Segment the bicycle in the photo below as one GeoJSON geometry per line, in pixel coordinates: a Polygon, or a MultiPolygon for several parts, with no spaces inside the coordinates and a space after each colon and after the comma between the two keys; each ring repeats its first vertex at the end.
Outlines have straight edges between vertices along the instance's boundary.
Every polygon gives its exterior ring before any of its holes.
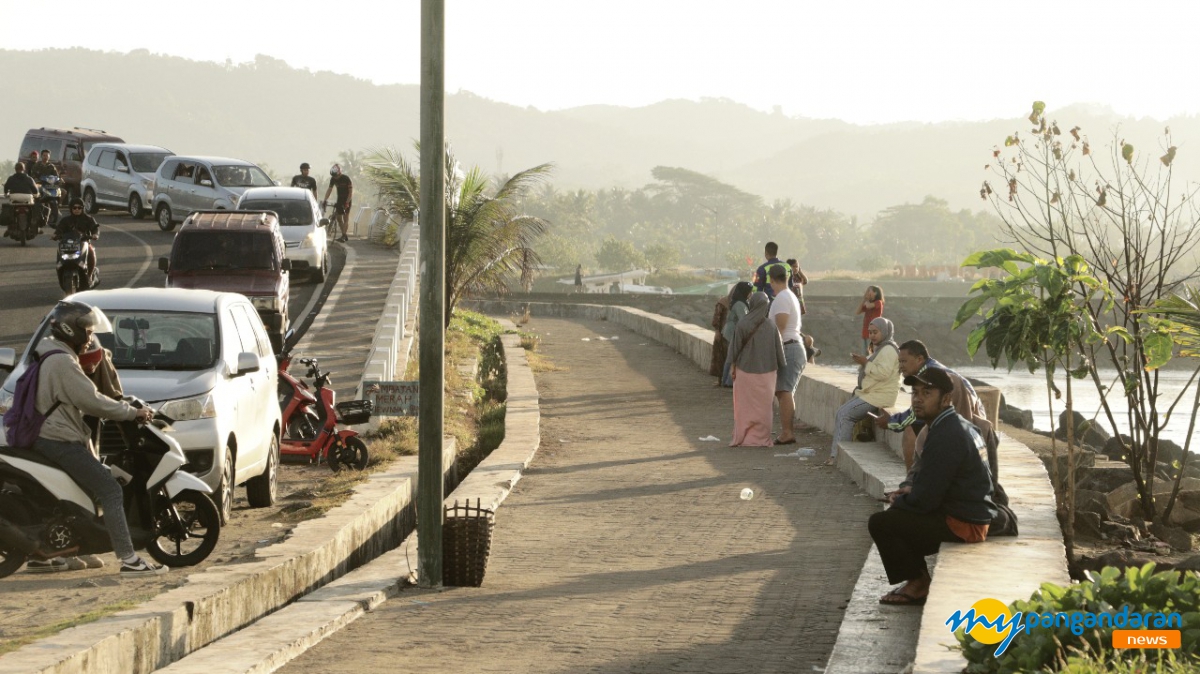
{"type": "Polygon", "coordinates": [[[323,211],[327,209],[332,209],[332,213],[328,219],[327,234],[327,240],[330,242],[336,241],[341,236],[343,231],[348,232],[349,218],[349,209],[343,211],[335,204],[330,204],[326,202],[321,203],[323,211]],[[342,228],[342,223],[345,223],[345,229],[342,228]]]}

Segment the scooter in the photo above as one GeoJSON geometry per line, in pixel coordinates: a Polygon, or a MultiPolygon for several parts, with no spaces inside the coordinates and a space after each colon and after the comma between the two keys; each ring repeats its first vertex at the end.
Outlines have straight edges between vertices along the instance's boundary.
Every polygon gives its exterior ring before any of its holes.
{"type": "Polygon", "coordinates": [[[59,208],[63,193],[61,185],[61,179],[55,175],[49,175],[42,178],[37,199],[40,208],[35,214],[38,219],[38,227],[49,226],[55,229],[60,217],[59,208]]]}
{"type": "MultiPolygon", "coordinates": [[[[119,446],[116,453],[104,455],[109,469],[124,489],[126,515],[135,548],[146,550],[154,560],[171,567],[193,566],[206,559],[216,546],[220,533],[220,515],[210,496],[212,489],[198,478],[179,469],[188,461],[176,440],[170,436],[172,419],[157,413],[149,424],[141,425],[132,421],[102,422],[101,435],[119,446]]],[[[0,579],[14,573],[30,558],[96,554],[113,551],[100,511],[87,493],[56,464],[35,450],[0,446],[0,568],[0,579]]],[[[147,404],[127,396],[126,400],[139,409],[147,404]]]]}
{"type": "Polygon", "coordinates": [[[306,376],[313,379],[314,393],[305,382],[292,375],[288,369],[293,358],[285,337],[285,345],[278,355],[278,395],[285,432],[281,445],[281,455],[304,456],[312,463],[327,462],[332,471],[339,472],[342,468],[365,469],[369,460],[368,449],[354,429],[337,429],[338,424],[355,425],[369,422],[374,404],[367,399],[335,403],[335,393],[329,386],[329,373],[320,371],[317,359],[301,358],[299,363],[308,367],[306,376]]]}
{"type": "Polygon", "coordinates": [[[56,266],[59,282],[63,292],[69,295],[79,291],[92,289],[99,285],[98,264],[89,270],[88,265],[89,250],[92,245],[90,238],[81,236],[73,230],[63,236],[59,242],[56,266]]]}
{"type": "Polygon", "coordinates": [[[12,219],[6,231],[4,236],[14,239],[24,246],[28,240],[35,238],[39,231],[37,221],[34,212],[36,196],[32,194],[13,193],[8,196],[12,219]]]}

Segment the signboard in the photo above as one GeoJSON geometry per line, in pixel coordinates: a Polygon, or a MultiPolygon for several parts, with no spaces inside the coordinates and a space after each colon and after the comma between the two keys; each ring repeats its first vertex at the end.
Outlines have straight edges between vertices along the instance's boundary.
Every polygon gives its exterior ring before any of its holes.
{"type": "Polygon", "coordinates": [[[419,381],[405,381],[385,382],[363,381],[363,391],[374,404],[373,415],[378,416],[418,416],[419,381]]]}

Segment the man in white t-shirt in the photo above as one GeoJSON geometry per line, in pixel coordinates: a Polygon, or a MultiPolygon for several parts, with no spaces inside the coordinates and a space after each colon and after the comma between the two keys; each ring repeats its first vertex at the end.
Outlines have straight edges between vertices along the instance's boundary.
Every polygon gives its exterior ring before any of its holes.
{"type": "Polygon", "coordinates": [[[794,428],[795,410],[794,393],[806,362],[806,356],[800,332],[801,326],[801,312],[799,302],[795,294],[787,291],[788,273],[782,265],[769,269],[769,280],[775,294],[768,315],[779,331],[784,345],[785,364],[777,370],[776,390],[781,420],[781,433],[775,444],[791,444],[795,442],[794,428]]]}

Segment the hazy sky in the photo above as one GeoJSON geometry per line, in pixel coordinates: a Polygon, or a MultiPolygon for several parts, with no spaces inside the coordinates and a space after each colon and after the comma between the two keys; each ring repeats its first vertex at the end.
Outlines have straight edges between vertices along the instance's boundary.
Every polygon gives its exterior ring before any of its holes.
{"type": "MultiPolygon", "coordinates": [[[[447,90],[467,90],[491,99],[548,110],[591,104],[639,106],[670,98],[725,97],[766,111],[778,105],[789,116],[832,117],[858,122],[971,120],[1024,115],[1032,99],[1044,99],[1052,109],[1076,102],[1100,103],[1126,115],[1160,117],[1200,113],[1200,90],[1195,85],[1200,56],[1193,34],[1200,24],[1200,2],[1152,0],[1010,0],[998,3],[957,0],[876,1],[824,0],[447,0],[447,90]]],[[[19,3],[31,21],[13,21],[14,0],[2,0],[6,20],[0,23],[0,49],[80,46],[122,52],[140,48],[200,60],[244,62],[261,53],[284,60],[292,66],[351,74],[380,83],[419,83],[419,0],[261,1],[152,2],[124,0],[56,0],[51,11],[38,4],[19,3]],[[45,10],[70,21],[36,22],[45,10]]]]}

